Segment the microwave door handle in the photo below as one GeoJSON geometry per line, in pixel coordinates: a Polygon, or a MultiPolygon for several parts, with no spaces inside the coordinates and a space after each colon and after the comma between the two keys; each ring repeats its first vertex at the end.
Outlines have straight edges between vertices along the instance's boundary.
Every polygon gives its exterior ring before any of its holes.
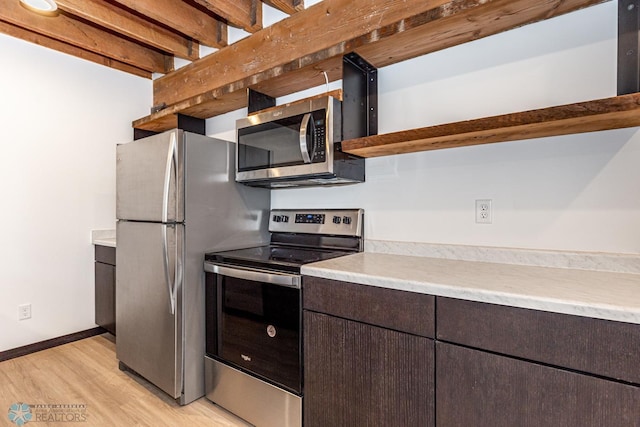
{"type": "Polygon", "coordinates": [[[311,161],[307,144],[307,131],[311,118],[311,114],[307,112],[303,117],[300,129],[299,139],[300,143],[300,150],[303,160],[305,164],[311,163],[311,161]]]}

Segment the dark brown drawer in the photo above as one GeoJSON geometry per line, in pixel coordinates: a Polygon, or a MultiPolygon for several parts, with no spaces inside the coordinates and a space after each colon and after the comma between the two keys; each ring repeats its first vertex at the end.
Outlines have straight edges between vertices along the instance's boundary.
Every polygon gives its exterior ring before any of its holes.
{"type": "Polygon", "coordinates": [[[435,331],[435,315],[434,311],[435,297],[428,295],[377,287],[344,282],[320,278],[305,276],[303,280],[303,308],[340,317],[426,337],[433,338],[435,331]]]}
{"type": "Polygon", "coordinates": [[[462,426],[485,427],[542,426],[569,427],[598,427],[609,426],[623,427],[640,426],[640,388],[617,382],[458,346],[436,342],[436,410],[438,427],[457,427],[462,426]]]}
{"type": "Polygon", "coordinates": [[[640,325],[569,315],[438,297],[437,302],[437,339],[548,364],[640,384],[640,325]]]}
{"type": "Polygon", "coordinates": [[[116,265],[116,248],[114,247],[103,246],[99,245],[95,245],[95,261],[105,263],[105,264],[116,265]]]}

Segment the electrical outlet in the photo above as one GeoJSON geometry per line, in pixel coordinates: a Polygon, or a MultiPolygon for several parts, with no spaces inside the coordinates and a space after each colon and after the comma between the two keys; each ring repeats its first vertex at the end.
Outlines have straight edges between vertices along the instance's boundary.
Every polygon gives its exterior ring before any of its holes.
{"type": "Polygon", "coordinates": [[[480,199],[475,201],[475,215],[476,223],[483,224],[492,224],[492,199],[480,199]]]}
{"type": "Polygon", "coordinates": [[[30,319],[31,317],[31,304],[23,304],[18,306],[18,320],[23,320],[30,319]]]}

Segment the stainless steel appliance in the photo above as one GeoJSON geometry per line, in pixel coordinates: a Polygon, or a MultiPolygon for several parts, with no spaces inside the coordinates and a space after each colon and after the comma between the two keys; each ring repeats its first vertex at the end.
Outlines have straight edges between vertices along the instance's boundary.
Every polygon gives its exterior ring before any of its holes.
{"type": "Polygon", "coordinates": [[[207,330],[205,368],[207,398],[258,427],[299,427],[302,423],[302,399],[303,395],[301,317],[301,265],[346,255],[361,251],[363,247],[363,211],[359,209],[342,210],[272,210],[269,222],[271,244],[245,249],[208,253],[205,257],[207,314],[207,330]]]}
{"type": "Polygon", "coordinates": [[[298,186],[350,184],[365,181],[365,159],[340,151],[340,144],[342,137],[342,118],[340,101],[330,96],[318,97],[271,108],[237,121],[237,153],[236,180],[248,185],[275,188],[298,186]]]}
{"type": "Polygon", "coordinates": [[[204,276],[202,269],[205,251],[244,247],[268,241],[267,225],[270,202],[269,191],[238,185],[234,179],[234,144],[179,130],[174,130],[117,146],[117,226],[116,321],[118,330],[116,353],[122,368],[135,371],[177,400],[182,405],[204,396],[205,305],[204,300],[204,276]]]}

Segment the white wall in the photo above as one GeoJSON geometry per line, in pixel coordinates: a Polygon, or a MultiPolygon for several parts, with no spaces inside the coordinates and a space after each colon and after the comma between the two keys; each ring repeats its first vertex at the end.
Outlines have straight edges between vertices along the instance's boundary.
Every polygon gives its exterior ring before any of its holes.
{"type": "Polygon", "coordinates": [[[0,120],[2,131],[0,165],[1,198],[0,223],[3,227],[0,256],[0,351],[95,327],[94,318],[94,288],[93,247],[90,241],[90,230],[115,228],[115,144],[132,139],[131,121],[148,114],[151,98],[151,81],[75,58],[0,34],[0,49],[3,65],[0,69],[0,120]],[[17,306],[24,303],[32,303],[31,320],[17,321],[17,306]]]}
{"type": "MultiPolygon", "coordinates": [[[[640,180],[640,135],[636,128],[367,159],[367,183],[338,188],[290,189],[272,191],[272,208],[314,207],[363,207],[366,212],[366,236],[371,239],[566,250],[640,253],[640,199],[637,188],[640,180]],[[475,199],[493,199],[494,219],[491,225],[475,223],[474,209],[475,199]]],[[[616,40],[617,2],[614,1],[384,68],[379,70],[379,129],[381,133],[612,96],[616,93],[616,40]]],[[[247,113],[243,110],[209,120],[210,134],[234,139],[234,118],[247,113]]],[[[295,95],[277,100],[281,103],[303,96],[295,95]]],[[[323,86],[302,95],[324,91],[323,86]]]]}

